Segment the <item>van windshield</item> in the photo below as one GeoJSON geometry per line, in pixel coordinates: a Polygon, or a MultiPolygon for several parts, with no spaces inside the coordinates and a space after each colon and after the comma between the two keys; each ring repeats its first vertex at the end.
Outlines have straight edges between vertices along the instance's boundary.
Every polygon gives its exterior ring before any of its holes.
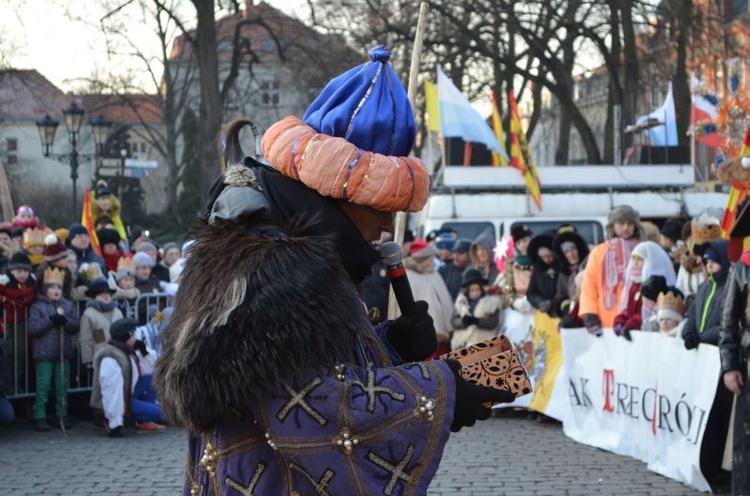
{"type": "Polygon", "coordinates": [[[521,222],[514,222],[511,226],[511,230],[514,226],[523,224],[527,225],[535,235],[547,230],[555,230],[563,224],[568,224],[573,226],[589,245],[596,245],[604,241],[604,233],[601,223],[594,220],[580,220],[564,222],[558,221],[537,221],[531,219],[521,222]]]}
{"type": "Polygon", "coordinates": [[[457,232],[459,239],[466,239],[472,241],[475,239],[486,230],[491,230],[493,243],[496,241],[496,232],[493,223],[489,222],[447,222],[442,224],[442,228],[450,228],[457,232]]]}

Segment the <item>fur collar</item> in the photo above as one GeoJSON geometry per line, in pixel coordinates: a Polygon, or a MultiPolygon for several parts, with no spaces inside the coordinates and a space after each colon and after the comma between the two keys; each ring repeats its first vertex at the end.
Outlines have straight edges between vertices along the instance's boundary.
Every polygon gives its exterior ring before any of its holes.
{"type": "Polygon", "coordinates": [[[354,285],[341,264],[331,239],[306,235],[309,226],[293,226],[288,229],[248,231],[235,224],[223,223],[211,225],[203,222],[198,225],[196,241],[184,270],[172,320],[163,333],[165,351],[157,363],[155,381],[165,413],[170,420],[185,427],[193,434],[211,432],[233,410],[248,411],[255,398],[273,393],[286,384],[298,384],[304,378],[325,368],[331,370],[338,363],[356,361],[358,339],[369,327],[363,306],[357,297],[354,285]]]}
{"type": "Polygon", "coordinates": [[[462,292],[460,292],[455,303],[455,309],[457,314],[461,317],[468,315],[471,315],[480,318],[486,317],[492,314],[497,310],[502,308],[502,300],[500,296],[496,295],[486,295],[480,298],[476,304],[473,313],[471,310],[469,301],[466,295],[462,292]]]}

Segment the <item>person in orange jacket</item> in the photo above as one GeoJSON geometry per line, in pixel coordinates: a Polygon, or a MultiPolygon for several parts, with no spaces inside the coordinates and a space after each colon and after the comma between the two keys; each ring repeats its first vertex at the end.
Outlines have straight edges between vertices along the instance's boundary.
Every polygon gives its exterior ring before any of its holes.
{"type": "Polygon", "coordinates": [[[633,249],[644,237],[639,213],[630,206],[618,206],[611,211],[608,217],[607,240],[594,247],[590,252],[583,279],[581,290],[579,311],[586,327],[591,334],[600,335],[602,328],[612,328],[618,311],[618,306],[625,280],[626,270],[633,249]]]}

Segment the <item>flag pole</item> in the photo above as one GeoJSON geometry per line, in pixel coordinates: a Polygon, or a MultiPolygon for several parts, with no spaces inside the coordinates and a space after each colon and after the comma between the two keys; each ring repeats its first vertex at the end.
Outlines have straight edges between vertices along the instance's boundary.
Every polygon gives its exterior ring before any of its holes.
{"type": "MultiPolygon", "coordinates": [[[[419,14],[411,60],[408,89],[408,97],[413,109],[418,85],[418,77],[422,47],[428,9],[428,2],[423,0],[420,4],[419,14]]],[[[394,241],[400,245],[403,244],[406,225],[406,212],[397,212],[395,217],[393,237],[394,241]]],[[[388,319],[396,318],[397,308],[394,294],[391,288],[390,293],[388,311],[388,319]]]]}

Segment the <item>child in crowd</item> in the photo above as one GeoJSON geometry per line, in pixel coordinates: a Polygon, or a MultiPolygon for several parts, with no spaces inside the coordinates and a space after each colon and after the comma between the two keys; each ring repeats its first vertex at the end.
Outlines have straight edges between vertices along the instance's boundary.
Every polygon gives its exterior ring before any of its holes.
{"type": "Polygon", "coordinates": [[[700,342],[719,346],[719,333],[721,326],[721,312],[725,289],[730,267],[730,262],[728,256],[728,241],[713,241],[695,247],[696,253],[702,254],[702,260],[708,276],[707,280],[698,287],[693,304],[688,310],[682,336],[687,349],[697,348],[700,342]]]}
{"type": "Polygon", "coordinates": [[[630,260],[626,269],[625,278],[625,284],[620,301],[619,312],[614,321],[614,330],[615,334],[630,340],[630,330],[640,330],[645,319],[646,309],[642,304],[640,293],[641,282],[653,275],[660,275],[664,276],[668,286],[674,286],[676,278],[671,259],[661,246],[651,241],[644,241],[637,244],[632,250],[630,260]]]}
{"type": "Polygon", "coordinates": [[[135,273],[136,277],[135,282],[135,287],[139,290],[141,294],[148,293],[160,292],[161,288],[159,280],[152,272],[152,268],[155,263],[148,253],[140,251],[134,255],[133,260],[135,268],[135,273]]]}
{"type": "Polygon", "coordinates": [[[118,438],[123,436],[122,430],[125,414],[129,412],[136,424],[136,429],[143,431],[161,431],[166,428],[161,424],[162,412],[156,398],[156,392],[151,385],[156,355],[143,342],[136,339],[135,332],[137,321],[133,319],[123,319],[114,323],[111,328],[111,338],[94,356],[94,380],[90,403],[93,408],[104,413],[109,438],[118,438]]]}
{"type": "Polygon", "coordinates": [[[659,332],[658,309],[657,303],[659,295],[667,291],[667,286],[665,277],[660,275],[654,275],[646,279],[641,285],[640,292],[644,311],[643,314],[643,320],[641,330],[649,332],[659,332]]]}
{"type": "Polygon", "coordinates": [[[55,380],[55,388],[57,425],[64,428],[70,428],[67,418],[67,392],[70,373],[70,361],[76,356],[71,336],[79,331],[79,321],[73,303],[65,299],[62,294],[62,287],[64,279],[64,270],[52,267],[45,271],[42,287],[37,299],[30,307],[28,331],[33,338],[34,358],[36,365],[36,397],[33,410],[36,431],[49,431],[50,427],[46,421],[48,396],[53,376],[55,380]]]}
{"type": "Polygon", "coordinates": [[[451,322],[454,330],[451,340],[451,349],[459,349],[497,336],[501,320],[503,305],[502,298],[498,295],[489,295],[484,291],[487,281],[477,269],[469,268],[464,274],[461,291],[457,297],[451,322]]]}
{"type": "Polygon", "coordinates": [[[150,258],[152,263],[151,266],[151,273],[159,282],[169,282],[169,269],[159,261],[158,249],[154,243],[150,241],[145,242],[141,243],[137,251],[139,253],[146,253],[150,258]]]}
{"type": "Polygon", "coordinates": [[[57,267],[63,270],[65,273],[63,288],[63,296],[68,300],[73,301],[72,296],[74,281],[74,276],[67,265],[67,257],[71,252],[57,237],[54,233],[50,233],[45,237],[44,262],[37,267],[36,272],[36,280],[42,280],[45,270],[50,267],[57,267]]]}
{"type": "Polygon", "coordinates": [[[684,307],[683,298],[681,292],[674,287],[670,287],[666,293],[661,293],[658,297],[657,304],[658,310],[657,314],[660,333],[672,337],[678,336],[684,322],[684,307]]]}
{"type": "Polygon", "coordinates": [[[133,309],[140,292],[135,286],[136,269],[132,256],[128,255],[120,258],[118,262],[117,269],[114,275],[116,286],[114,297],[122,314],[128,317],[134,317],[134,311],[133,309]]]}
{"type": "Polygon", "coordinates": [[[33,269],[36,270],[44,261],[45,238],[48,232],[40,228],[31,228],[25,230],[23,234],[23,243],[24,249],[28,255],[33,269]]]}
{"type": "Polygon", "coordinates": [[[120,243],[121,241],[118,231],[114,229],[103,228],[96,231],[97,236],[101,250],[102,256],[106,266],[109,271],[116,271],[118,262],[121,255],[120,243]]]}
{"type": "MultiPolygon", "coordinates": [[[[7,344],[11,374],[15,374],[23,382],[28,378],[26,374],[27,356],[26,311],[36,299],[37,293],[37,280],[31,275],[32,269],[31,262],[26,254],[19,252],[12,256],[7,267],[8,273],[6,282],[0,285],[0,294],[2,298],[5,316],[5,336],[7,344]]],[[[23,383],[19,383],[19,387],[25,388],[23,383]]]]}
{"type": "Polygon", "coordinates": [[[532,307],[553,317],[557,317],[557,308],[555,302],[555,298],[557,290],[557,282],[559,271],[559,265],[553,251],[553,242],[555,231],[550,230],[539,234],[532,238],[528,248],[528,255],[532,263],[533,268],[527,294],[527,298],[532,307]]]}
{"type": "Polygon", "coordinates": [[[104,345],[110,338],[110,328],[112,323],[124,317],[112,297],[113,292],[106,280],[99,279],[91,283],[86,294],[90,299],[87,303],[86,308],[81,318],[80,327],[80,350],[82,363],[91,368],[94,355],[98,349],[104,345]]]}

